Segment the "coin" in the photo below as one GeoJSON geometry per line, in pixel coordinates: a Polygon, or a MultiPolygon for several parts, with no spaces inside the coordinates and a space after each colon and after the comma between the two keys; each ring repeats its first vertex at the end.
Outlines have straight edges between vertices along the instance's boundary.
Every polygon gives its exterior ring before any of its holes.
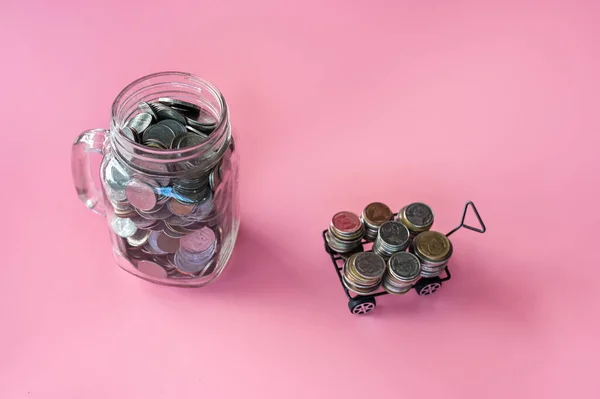
{"type": "Polygon", "coordinates": [[[380,225],[392,218],[393,214],[389,207],[383,203],[377,202],[373,202],[366,206],[364,212],[365,219],[369,221],[370,223],[380,225]]]}
{"type": "Polygon", "coordinates": [[[163,231],[158,235],[157,240],[157,247],[162,251],[169,253],[175,253],[179,249],[180,241],[178,238],[174,238],[169,236],[163,231]]]}
{"type": "Polygon", "coordinates": [[[207,266],[207,262],[193,262],[187,259],[179,251],[175,253],[175,266],[178,271],[182,273],[189,274],[195,274],[200,272],[207,266]]]}
{"type": "Polygon", "coordinates": [[[134,130],[138,135],[142,135],[145,130],[152,124],[153,120],[153,116],[147,112],[143,112],[136,115],[131,119],[127,122],[127,126],[134,130]]]}
{"type": "Polygon", "coordinates": [[[130,179],[129,175],[121,163],[112,158],[108,163],[104,171],[104,180],[112,189],[120,191],[124,190],[127,184],[130,179]]]}
{"type": "Polygon", "coordinates": [[[187,125],[185,126],[186,130],[199,136],[203,138],[204,139],[208,138],[208,135],[192,127],[192,126],[187,125]]]}
{"type": "Polygon", "coordinates": [[[391,256],[389,260],[389,264],[390,270],[393,274],[393,275],[399,279],[403,279],[410,280],[417,278],[420,274],[421,269],[419,260],[416,256],[410,253],[406,252],[399,252],[391,256]]]}
{"type": "Polygon", "coordinates": [[[185,124],[203,133],[209,134],[213,132],[215,130],[216,126],[216,121],[210,121],[207,119],[203,119],[207,122],[203,122],[195,120],[191,118],[187,118],[185,124]]]}
{"type": "Polygon", "coordinates": [[[157,197],[153,187],[146,183],[136,179],[132,179],[127,185],[125,190],[127,197],[133,206],[142,211],[147,211],[153,209],[156,205],[157,201],[157,197]]]}
{"type": "Polygon", "coordinates": [[[175,134],[176,136],[178,135],[186,132],[186,126],[179,122],[175,120],[169,119],[165,119],[158,122],[158,125],[165,125],[169,127],[175,134]]]}
{"type": "Polygon", "coordinates": [[[169,106],[176,107],[186,111],[188,111],[199,114],[201,110],[200,107],[195,104],[181,100],[163,97],[158,99],[159,102],[169,106]]]}
{"type": "Polygon", "coordinates": [[[155,124],[146,129],[142,137],[143,142],[147,145],[150,143],[161,145],[165,148],[170,148],[172,143],[176,136],[176,133],[168,126],[164,124],[155,124]]]}
{"type": "Polygon", "coordinates": [[[138,247],[144,245],[148,240],[148,238],[150,234],[150,230],[146,230],[138,229],[133,235],[127,238],[127,240],[128,244],[134,247],[138,247]]]}
{"type": "Polygon", "coordinates": [[[120,130],[122,135],[124,136],[131,141],[136,142],[136,143],[140,141],[139,140],[138,136],[134,130],[132,128],[125,126],[120,130]]]}
{"type": "Polygon", "coordinates": [[[187,121],[186,117],[181,113],[169,107],[157,102],[153,102],[148,104],[153,110],[158,117],[159,122],[161,120],[170,119],[175,120],[185,125],[187,121]]]}
{"type": "Polygon", "coordinates": [[[357,254],[355,261],[355,268],[361,277],[368,278],[368,279],[381,277],[385,270],[386,265],[384,259],[378,255],[372,252],[362,252],[357,254]]]}
{"type": "Polygon", "coordinates": [[[141,260],[137,262],[137,268],[140,272],[155,278],[167,278],[167,273],[165,269],[159,265],[153,262],[146,260],[141,260]]]}
{"type": "Polygon", "coordinates": [[[389,221],[382,224],[379,229],[379,236],[388,244],[395,246],[401,246],[407,244],[409,239],[409,234],[408,230],[404,225],[399,222],[393,221],[389,221]]]}
{"type": "Polygon", "coordinates": [[[156,121],[158,120],[158,117],[154,111],[147,102],[140,102],[138,105],[138,110],[139,108],[142,112],[150,114],[153,120],[156,121]]]}
{"type": "Polygon", "coordinates": [[[196,253],[205,251],[209,249],[215,243],[216,239],[215,234],[213,230],[207,227],[203,227],[203,228],[199,230],[189,234],[180,240],[180,244],[183,249],[189,252],[196,253]]]}
{"type": "Polygon", "coordinates": [[[197,134],[191,133],[182,133],[174,139],[172,144],[172,148],[177,149],[192,147],[198,145],[203,142],[205,138],[197,134]]]}
{"type": "Polygon", "coordinates": [[[351,212],[346,211],[342,211],[335,214],[332,219],[332,224],[338,232],[344,233],[351,234],[360,228],[361,224],[359,217],[355,214],[351,212]]]}
{"type": "Polygon", "coordinates": [[[130,218],[126,218],[114,217],[111,221],[110,226],[111,224],[112,231],[117,235],[124,238],[130,237],[134,235],[137,230],[137,228],[130,218]]]}
{"type": "Polygon", "coordinates": [[[405,214],[408,221],[413,225],[418,228],[422,228],[427,226],[432,223],[434,218],[433,213],[430,207],[425,204],[421,203],[412,203],[406,207],[405,214]]]}
{"type": "Polygon", "coordinates": [[[176,198],[171,198],[168,203],[169,210],[174,214],[177,215],[187,215],[193,212],[195,208],[194,204],[189,204],[179,202],[176,198]]]}
{"type": "Polygon", "coordinates": [[[433,231],[427,231],[419,234],[415,240],[416,247],[418,251],[428,258],[435,261],[440,260],[449,255],[451,247],[449,239],[441,233],[433,231]]]}

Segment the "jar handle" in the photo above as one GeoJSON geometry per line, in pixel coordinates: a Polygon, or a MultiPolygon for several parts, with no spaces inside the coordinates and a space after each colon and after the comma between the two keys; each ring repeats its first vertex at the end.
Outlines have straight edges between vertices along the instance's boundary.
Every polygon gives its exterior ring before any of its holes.
{"type": "Polygon", "coordinates": [[[94,129],[84,131],[76,138],[72,146],[71,157],[71,165],[73,182],[79,198],[84,205],[95,213],[104,216],[105,212],[101,188],[97,187],[92,176],[90,161],[90,152],[98,153],[104,156],[104,148],[108,138],[109,131],[105,129],[94,129]]]}

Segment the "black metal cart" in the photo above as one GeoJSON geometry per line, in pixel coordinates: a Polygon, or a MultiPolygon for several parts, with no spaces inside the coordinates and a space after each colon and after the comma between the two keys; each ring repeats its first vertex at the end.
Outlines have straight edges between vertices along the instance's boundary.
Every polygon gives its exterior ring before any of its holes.
{"type": "MultiPolygon", "coordinates": [[[[322,236],[326,251],[330,256],[341,285],[348,299],[348,306],[351,312],[356,315],[366,314],[372,312],[376,306],[376,301],[375,297],[389,294],[380,287],[379,291],[369,295],[363,295],[353,294],[344,286],[342,278],[342,272],[345,260],[340,254],[329,247],[326,240],[327,229],[322,232],[322,236]]],[[[460,229],[463,228],[483,234],[487,230],[472,200],[465,205],[460,225],[445,235],[448,237],[460,229]],[[481,227],[477,228],[465,224],[465,220],[469,207],[471,207],[481,227]]],[[[431,295],[440,289],[443,283],[451,279],[451,274],[447,264],[444,271],[440,276],[432,277],[422,277],[411,287],[420,295],[431,295]]],[[[363,240],[361,249],[365,252],[371,251],[372,242],[363,240]],[[364,248],[369,244],[369,248],[364,248]]],[[[394,219],[397,215],[398,214],[394,214],[394,219]]]]}

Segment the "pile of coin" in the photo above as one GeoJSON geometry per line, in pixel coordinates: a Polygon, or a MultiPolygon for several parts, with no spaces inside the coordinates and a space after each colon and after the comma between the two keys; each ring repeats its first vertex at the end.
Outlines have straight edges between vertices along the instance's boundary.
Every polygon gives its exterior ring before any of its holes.
{"type": "Polygon", "coordinates": [[[397,252],[405,251],[410,243],[409,231],[403,224],[397,221],[387,221],[380,226],[377,237],[373,245],[373,252],[387,259],[397,252]]]}
{"type": "Polygon", "coordinates": [[[346,211],[342,211],[335,214],[332,218],[326,236],[327,243],[332,249],[340,253],[347,253],[354,250],[361,245],[365,230],[364,226],[359,217],[354,213],[346,211]]]}
{"type": "Polygon", "coordinates": [[[121,133],[133,142],[157,149],[180,149],[197,145],[206,139],[217,127],[217,119],[212,116],[197,105],[189,102],[170,98],[159,98],[156,102],[140,102],[138,106],[138,113],[129,119],[121,129],[121,133]]]}
{"type": "Polygon", "coordinates": [[[374,241],[378,234],[379,227],[385,222],[389,221],[393,218],[393,214],[390,208],[385,204],[378,202],[372,202],[364,208],[361,215],[361,219],[365,228],[365,233],[364,237],[366,241],[374,241]]]}
{"type": "Polygon", "coordinates": [[[342,280],[347,289],[361,295],[371,294],[377,290],[380,284],[386,269],[386,263],[384,259],[378,255],[372,252],[362,252],[351,255],[345,263],[343,269],[342,280]]]}
{"type": "MultiPolygon", "coordinates": [[[[150,161],[152,173],[137,168],[141,162],[131,162],[136,165],[125,164],[116,157],[107,157],[107,161],[101,172],[102,183],[108,200],[112,205],[110,227],[116,236],[118,247],[122,254],[134,264],[140,272],[154,278],[199,278],[214,271],[222,241],[230,234],[232,215],[231,184],[233,144],[229,136],[223,145],[222,150],[215,149],[213,166],[194,165],[188,160],[180,162],[175,160],[168,165],[150,161]],[[186,166],[177,169],[178,162],[186,166]]],[[[159,150],[186,148],[198,144],[207,138],[218,124],[215,118],[207,116],[205,111],[193,104],[174,99],[161,98],[153,102],[139,104],[140,112],[127,121],[121,132],[137,143],[159,150]]]]}
{"type": "Polygon", "coordinates": [[[417,203],[412,203],[402,208],[397,215],[397,219],[405,225],[408,229],[412,239],[418,234],[424,231],[428,231],[432,227],[434,220],[434,216],[433,212],[429,206],[423,203],[415,202],[417,203]]]}
{"type": "Polygon", "coordinates": [[[395,294],[402,294],[408,292],[418,280],[420,278],[421,266],[419,259],[414,255],[408,252],[398,252],[391,256],[388,261],[388,266],[383,278],[382,286],[388,293],[395,294]]]}
{"type": "Polygon", "coordinates": [[[427,231],[421,233],[415,237],[411,246],[410,251],[416,255],[419,259],[421,264],[421,277],[434,277],[440,275],[445,268],[452,254],[453,249],[450,240],[444,234],[434,231],[427,231]]]}

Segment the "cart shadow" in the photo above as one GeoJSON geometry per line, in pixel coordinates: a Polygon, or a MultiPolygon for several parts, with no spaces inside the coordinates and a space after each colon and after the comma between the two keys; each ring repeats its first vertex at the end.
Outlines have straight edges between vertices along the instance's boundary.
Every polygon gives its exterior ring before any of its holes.
{"type": "Polygon", "coordinates": [[[500,280],[487,271],[484,263],[481,267],[466,271],[455,268],[452,280],[443,284],[440,290],[431,296],[419,296],[414,290],[399,300],[392,301],[396,298],[386,298],[379,301],[383,306],[377,306],[376,312],[383,314],[401,314],[405,317],[417,316],[426,312],[438,311],[460,313],[460,317],[485,320],[490,323],[506,325],[511,324],[519,327],[536,328],[538,301],[536,294],[530,290],[527,281],[517,279],[509,280],[500,280]]]}

